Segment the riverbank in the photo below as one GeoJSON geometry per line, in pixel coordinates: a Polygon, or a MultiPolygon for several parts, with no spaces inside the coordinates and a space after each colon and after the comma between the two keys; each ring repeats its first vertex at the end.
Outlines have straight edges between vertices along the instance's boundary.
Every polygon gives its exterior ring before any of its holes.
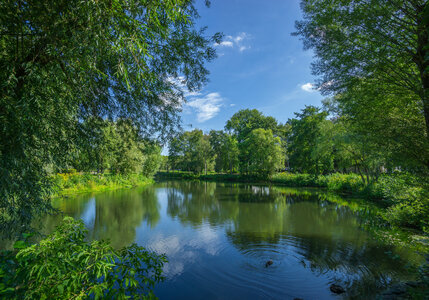
{"type": "Polygon", "coordinates": [[[152,184],[155,180],[146,177],[141,174],[130,174],[124,175],[107,173],[101,174],[80,173],[76,172],[69,173],[59,173],[53,176],[52,177],[52,181],[55,187],[53,197],[67,196],[75,194],[92,192],[96,192],[141,186],[152,184]]]}
{"type": "Polygon", "coordinates": [[[214,181],[241,182],[254,182],[283,185],[294,187],[314,187],[321,188],[344,195],[360,197],[366,200],[377,204],[382,209],[381,217],[388,223],[393,226],[416,230],[427,233],[429,232],[429,188],[428,178],[422,177],[418,177],[405,173],[399,173],[387,175],[382,175],[377,181],[370,184],[365,184],[357,174],[345,174],[337,173],[326,175],[315,176],[308,174],[278,173],[269,178],[264,179],[259,177],[236,174],[225,174],[213,173],[205,175],[201,175],[188,172],[176,172],[158,172],[155,178],[164,179],[184,179],[214,181]]]}

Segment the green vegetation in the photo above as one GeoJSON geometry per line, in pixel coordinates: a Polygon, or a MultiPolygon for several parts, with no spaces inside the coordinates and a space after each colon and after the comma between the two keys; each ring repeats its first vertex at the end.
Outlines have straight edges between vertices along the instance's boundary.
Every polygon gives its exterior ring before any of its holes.
{"type": "Polygon", "coordinates": [[[196,28],[197,11],[192,1],[119,1],[101,0],[79,1],[59,0],[54,4],[43,1],[17,1],[8,0],[0,2],[0,64],[1,68],[0,121],[0,233],[10,235],[25,231],[35,216],[51,211],[50,196],[52,187],[48,175],[70,168],[85,169],[93,163],[100,173],[104,168],[113,168],[118,172],[130,172],[134,165],[120,163],[105,156],[105,160],[97,156],[110,153],[111,143],[118,135],[123,137],[122,143],[113,147],[131,161],[138,159],[135,155],[142,141],[163,140],[176,131],[179,120],[180,103],[184,100],[184,87],[191,91],[199,89],[207,80],[208,71],[204,64],[217,56],[212,44],[220,41],[221,35],[208,36],[203,29],[196,28]],[[131,144],[127,139],[135,133],[139,134],[139,140],[131,144]],[[99,143],[98,137],[110,137],[105,142],[99,143]]]}
{"type": "Polygon", "coordinates": [[[275,174],[269,178],[256,175],[224,174],[217,173],[207,174],[197,174],[189,172],[160,172],[156,175],[161,178],[204,180],[213,181],[250,182],[266,182],[283,185],[291,187],[314,187],[323,188],[330,191],[348,195],[358,196],[379,206],[381,210],[381,215],[385,222],[393,226],[421,230],[419,231],[429,232],[429,191],[429,182],[422,182],[422,178],[407,174],[396,173],[388,175],[382,175],[378,180],[369,185],[362,181],[360,176],[356,174],[348,174],[334,173],[327,175],[323,175],[315,176],[310,174],[280,173],[275,174]]]}
{"type": "Polygon", "coordinates": [[[124,175],[118,174],[106,174],[108,173],[101,174],[77,173],[74,172],[70,173],[60,173],[53,176],[52,177],[53,182],[56,189],[55,196],[61,196],[79,193],[103,191],[121,188],[129,188],[138,186],[142,186],[153,183],[153,180],[141,174],[128,174],[124,175]]]}
{"type": "MultiPolygon", "coordinates": [[[[197,11],[193,1],[58,0],[54,2],[3,0],[0,4],[0,237],[15,237],[30,230],[33,219],[54,211],[50,201],[55,194],[146,183],[162,164],[166,169],[186,171],[209,176],[211,171],[233,173],[290,185],[323,187],[330,190],[358,194],[379,202],[386,209],[382,216],[391,224],[429,232],[429,4],[425,0],[359,1],[302,0],[303,20],[296,22],[297,35],[302,38],[305,48],[313,49],[316,57],[312,72],[318,77],[317,89],[328,96],[322,108],[307,106],[293,118],[282,124],[254,109],[240,110],[227,121],[224,131],[211,131],[208,135],[200,130],[178,133],[180,107],[185,100],[185,93],[199,90],[209,78],[205,63],[217,57],[213,46],[221,41],[221,34],[207,36],[204,29],[196,28],[197,11]],[[170,150],[168,161],[161,157],[161,148],[168,139],[170,150]],[[54,175],[73,168],[86,174],[54,175]],[[275,174],[286,170],[292,173],[275,174]]],[[[17,261],[16,278],[3,281],[3,291],[16,287],[26,297],[111,296],[134,293],[140,284],[127,277],[148,254],[135,247],[116,253],[103,242],[84,243],[82,225],[67,219],[65,224],[50,239],[22,250],[12,259],[17,261]],[[95,269],[85,272],[80,258],[89,258],[95,269]],[[57,268],[47,275],[43,258],[53,259],[49,263],[57,268]],[[66,290],[62,282],[73,278],[77,281],[66,290]],[[112,275],[121,268],[125,270],[120,280],[112,275]]],[[[147,261],[154,268],[158,277],[160,264],[156,257],[147,261]]],[[[146,276],[142,282],[156,283],[146,276]]],[[[1,267],[3,280],[8,269],[1,267]]]]}
{"type": "MultiPolygon", "coordinates": [[[[204,64],[217,56],[212,45],[221,40],[221,34],[207,35],[204,29],[196,28],[196,20],[199,16],[193,1],[182,0],[172,1],[70,0],[48,1],[18,1],[6,0],[0,2],[0,206],[0,238],[15,238],[24,232],[32,231],[33,221],[55,211],[50,202],[54,194],[108,188],[147,182],[162,162],[160,144],[178,130],[180,105],[185,99],[184,92],[199,90],[207,81],[208,71],[204,64]],[[54,175],[75,168],[80,174],[54,175]]],[[[149,288],[159,281],[163,258],[153,255],[134,245],[119,251],[113,250],[106,242],[84,242],[85,234],[81,224],[67,220],[46,240],[2,257],[0,290],[10,297],[30,299],[39,298],[125,298],[133,295],[153,297],[149,288]]]]}
{"type": "Polygon", "coordinates": [[[227,123],[225,127],[228,132],[212,130],[208,135],[204,135],[201,130],[186,132],[171,142],[167,170],[193,171],[195,175],[187,173],[179,175],[168,175],[194,179],[241,181],[267,181],[294,186],[309,186],[326,188],[333,191],[357,195],[378,203],[385,208],[384,218],[392,225],[411,228],[423,231],[429,230],[429,183],[426,166],[421,165],[417,169],[414,162],[399,164],[395,164],[395,160],[389,157],[390,151],[368,141],[362,140],[362,136],[353,132],[353,124],[345,116],[328,120],[328,113],[315,107],[308,106],[285,124],[278,124],[274,118],[264,116],[256,110],[242,110],[235,114],[227,123]],[[207,174],[213,171],[232,174],[228,175],[207,174]],[[289,173],[277,173],[284,169],[289,169],[289,173]],[[206,160],[199,158],[203,155],[208,156],[206,160]],[[204,170],[205,176],[199,176],[204,170]],[[203,140],[205,148],[201,147],[203,140]]]}
{"type": "Polygon", "coordinates": [[[135,244],[116,251],[108,242],[98,241],[86,242],[87,232],[82,221],[67,216],[61,225],[51,234],[37,244],[30,245],[23,241],[15,242],[14,251],[5,251],[0,257],[1,272],[0,277],[0,296],[11,299],[83,299],[89,297],[123,299],[127,297],[136,297],[144,299],[153,299],[154,295],[152,290],[155,284],[163,279],[161,275],[163,263],[166,262],[166,258],[149,252],[135,244]]]}

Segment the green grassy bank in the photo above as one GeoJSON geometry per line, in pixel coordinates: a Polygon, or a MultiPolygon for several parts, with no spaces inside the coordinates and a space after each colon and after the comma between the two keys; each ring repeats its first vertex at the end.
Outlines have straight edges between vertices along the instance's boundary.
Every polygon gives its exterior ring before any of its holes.
{"type": "Polygon", "coordinates": [[[259,177],[234,174],[220,174],[214,173],[205,175],[201,175],[188,172],[159,172],[156,176],[161,179],[186,179],[216,181],[251,182],[259,182],[270,183],[295,187],[316,187],[323,188],[344,195],[358,196],[368,201],[374,202],[381,207],[383,219],[391,225],[415,229],[428,233],[429,231],[429,185],[428,178],[424,177],[418,177],[405,173],[398,173],[380,176],[377,181],[367,184],[362,181],[361,177],[356,174],[344,174],[338,173],[316,176],[308,174],[278,173],[269,178],[264,179],[259,177]]]}
{"type": "Polygon", "coordinates": [[[60,173],[52,176],[52,180],[55,187],[54,197],[70,195],[79,193],[94,192],[118,189],[123,188],[128,188],[147,185],[154,182],[152,178],[148,178],[141,174],[130,174],[124,175],[107,173],[101,174],[96,174],[71,172],[72,173],[60,173]]]}

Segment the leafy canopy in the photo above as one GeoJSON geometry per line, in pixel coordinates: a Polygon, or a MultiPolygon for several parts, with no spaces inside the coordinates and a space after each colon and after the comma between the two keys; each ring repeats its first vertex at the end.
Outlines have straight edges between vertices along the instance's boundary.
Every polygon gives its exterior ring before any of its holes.
{"type": "Polygon", "coordinates": [[[143,136],[164,138],[176,129],[179,121],[180,106],[184,99],[182,87],[184,83],[189,90],[199,89],[207,80],[208,71],[203,64],[215,58],[214,42],[219,41],[221,35],[206,36],[204,29],[195,29],[195,21],[198,16],[193,1],[185,0],[98,0],[20,1],[6,0],[0,2],[0,127],[0,228],[3,233],[11,233],[23,224],[30,224],[33,215],[43,213],[50,209],[49,198],[50,185],[47,179],[46,166],[50,164],[60,168],[66,166],[79,140],[76,135],[78,124],[90,117],[108,118],[114,121],[119,118],[131,120],[143,136]]]}

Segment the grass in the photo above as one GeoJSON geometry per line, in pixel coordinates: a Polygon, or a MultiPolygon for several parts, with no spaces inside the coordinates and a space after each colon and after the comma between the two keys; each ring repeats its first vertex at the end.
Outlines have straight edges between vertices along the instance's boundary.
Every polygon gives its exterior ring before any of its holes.
{"type": "Polygon", "coordinates": [[[140,186],[147,185],[153,183],[153,179],[145,177],[141,174],[131,174],[125,175],[105,173],[103,174],[95,174],[71,172],[73,173],[60,173],[52,176],[52,180],[55,187],[54,197],[63,196],[81,193],[95,192],[140,186]]]}

